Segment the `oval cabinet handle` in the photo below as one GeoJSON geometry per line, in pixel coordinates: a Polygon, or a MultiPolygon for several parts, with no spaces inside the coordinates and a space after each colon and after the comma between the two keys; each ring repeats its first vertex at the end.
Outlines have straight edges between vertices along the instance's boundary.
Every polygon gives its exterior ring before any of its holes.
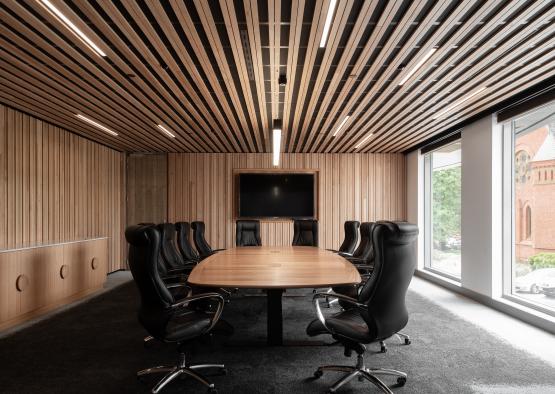
{"type": "Polygon", "coordinates": [[[60,276],[62,279],[66,279],[69,273],[69,269],[68,265],[64,264],[60,267],[60,276]]]}
{"type": "Polygon", "coordinates": [[[16,280],[16,288],[19,292],[23,292],[29,285],[29,280],[27,276],[23,274],[22,274],[18,276],[16,280]]]}
{"type": "Polygon", "coordinates": [[[94,271],[95,270],[98,268],[99,264],[98,258],[94,257],[93,257],[91,261],[91,267],[94,271]]]}

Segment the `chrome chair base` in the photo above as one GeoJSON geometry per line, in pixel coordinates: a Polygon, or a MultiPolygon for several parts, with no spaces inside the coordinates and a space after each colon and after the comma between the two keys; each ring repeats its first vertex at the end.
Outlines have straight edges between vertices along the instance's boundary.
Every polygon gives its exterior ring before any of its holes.
{"type": "Polygon", "coordinates": [[[324,371],[342,372],[347,373],[328,389],[328,393],[335,393],[340,387],[357,377],[359,381],[366,379],[380,389],[384,393],[392,394],[393,393],[386,384],[381,381],[376,375],[382,375],[397,376],[397,385],[402,386],[406,383],[407,378],[407,374],[403,372],[391,369],[373,368],[369,368],[365,367],[362,355],[358,355],[357,364],[356,366],[342,366],[336,365],[322,366],[317,369],[314,374],[314,378],[320,378],[323,374],[324,371]]]}
{"type": "MultiPolygon", "coordinates": [[[[405,334],[401,332],[397,332],[394,336],[395,337],[402,343],[400,344],[410,345],[411,341],[409,335],[405,334]]],[[[382,353],[386,353],[387,351],[387,347],[385,343],[385,341],[380,341],[380,352],[382,353]]]]}
{"type": "Polygon", "coordinates": [[[185,356],[181,353],[179,360],[178,365],[174,366],[158,366],[150,368],[137,372],[137,378],[140,379],[145,376],[148,375],[160,373],[167,373],[154,387],[151,392],[154,394],[160,393],[163,388],[172,381],[182,375],[186,375],[194,378],[208,388],[211,393],[217,393],[214,384],[210,382],[200,374],[198,372],[199,370],[208,369],[216,369],[222,374],[226,374],[227,372],[223,364],[210,364],[188,365],[186,363],[185,356]]]}

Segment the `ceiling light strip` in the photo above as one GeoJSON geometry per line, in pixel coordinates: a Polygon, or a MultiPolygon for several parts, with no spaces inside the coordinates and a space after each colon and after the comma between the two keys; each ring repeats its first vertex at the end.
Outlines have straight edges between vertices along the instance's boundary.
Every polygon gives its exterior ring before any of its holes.
{"type": "Polygon", "coordinates": [[[447,107],[441,111],[435,114],[434,113],[433,119],[436,119],[460,105],[483,91],[487,88],[487,86],[483,86],[474,92],[462,98],[451,105],[447,107]]]}
{"type": "Polygon", "coordinates": [[[95,121],[84,116],[80,114],[77,114],[76,117],[100,129],[114,136],[118,136],[118,134],[110,129],[102,125],[95,121]]]}
{"type": "Polygon", "coordinates": [[[282,133],[281,129],[274,129],[273,132],[273,165],[278,167],[279,163],[281,144],[281,137],[282,133]]]}
{"type": "Polygon", "coordinates": [[[350,115],[349,115],[344,118],[344,119],[338,127],[332,136],[333,137],[335,137],[339,132],[348,120],[350,117],[350,115]]]}
{"type": "Polygon", "coordinates": [[[399,86],[402,86],[429,58],[434,54],[437,49],[438,48],[432,48],[415,66],[411,69],[399,83],[399,86]]]}
{"type": "Polygon", "coordinates": [[[172,138],[173,138],[177,137],[170,131],[167,128],[160,124],[158,124],[157,127],[161,130],[167,135],[172,138]]]}
{"type": "Polygon", "coordinates": [[[337,0],[330,0],[327,13],[323,31],[320,43],[320,48],[324,48],[326,44],[330,29],[331,25],[332,18],[335,11],[336,5],[337,0]]]}
{"type": "Polygon", "coordinates": [[[37,0],[40,4],[63,24],[67,28],[73,33],[85,44],[91,49],[99,55],[103,57],[107,56],[105,52],[104,52],[90,39],[74,24],[57,8],[48,0],[37,0]]]}
{"type": "Polygon", "coordinates": [[[359,149],[359,147],[363,145],[368,139],[373,136],[373,133],[371,133],[368,135],[358,143],[355,147],[355,149],[359,149]]]}

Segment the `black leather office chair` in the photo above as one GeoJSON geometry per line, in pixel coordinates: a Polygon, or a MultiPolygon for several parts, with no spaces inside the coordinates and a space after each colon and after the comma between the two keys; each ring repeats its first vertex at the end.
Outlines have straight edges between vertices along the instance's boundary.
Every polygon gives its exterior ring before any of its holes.
{"type": "Polygon", "coordinates": [[[193,230],[193,238],[195,246],[199,254],[201,259],[203,259],[217,252],[226,249],[212,249],[208,243],[205,238],[205,226],[204,222],[200,221],[195,221],[190,225],[193,230]]]}
{"type": "Polygon", "coordinates": [[[138,313],[139,321],[151,336],[163,342],[177,344],[179,356],[176,366],[162,366],[150,368],[137,373],[138,377],[156,373],[168,373],[152,388],[152,393],[158,393],[170,382],[182,374],[191,376],[209,388],[211,392],[216,392],[214,385],[197,372],[202,369],[215,369],[225,373],[224,365],[217,364],[190,365],[185,356],[185,350],[188,344],[201,336],[208,335],[220,318],[224,304],[224,298],[219,293],[210,293],[198,294],[182,299],[175,299],[162,280],[157,267],[161,246],[161,235],[153,226],[136,226],[128,227],[125,233],[127,241],[130,245],[128,258],[131,271],[141,297],[141,301],[138,313]],[[215,311],[205,310],[199,307],[199,301],[208,301],[216,304],[215,311]]]}
{"type": "Polygon", "coordinates": [[[344,238],[343,242],[338,250],[328,249],[328,250],[346,255],[352,255],[358,243],[359,239],[359,232],[360,222],[356,221],[345,221],[344,226],[344,238]]]}
{"type": "Polygon", "coordinates": [[[397,376],[397,382],[400,386],[405,384],[407,377],[406,373],[391,369],[369,368],[365,366],[363,357],[367,344],[387,339],[405,327],[408,321],[408,314],[405,304],[405,296],[416,266],[416,240],[418,232],[417,226],[404,222],[381,222],[376,225],[372,235],[375,252],[374,269],[372,274],[361,290],[356,299],[340,294],[318,293],[313,297],[318,318],[309,324],[307,331],[309,336],[330,334],[345,347],[345,356],[350,356],[354,350],[357,354],[357,366],[320,366],[315,373],[316,378],[321,377],[324,371],[336,371],[348,373],[332,386],[328,392],[333,392],[346,383],[356,377],[367,379],[386,393],[393,393],[376,375],[388,375],[397,376]],[[352,308],[325,317],[320,307],[320,299],[332,296],[351,304],[352,308]]]}
{"type": "Polygon", "coordinates": [[[236,246],[261,246],[262,244],[260,236],[260,222],[257,220],[237,220],[236,225],[236,246]]]}
{"type": "Polygon", "coordinates": [[[360,225],[360,243],[352,255],[340,252],[339,254],[344,257],[357,267],[362,274],[368,274],[372,271],[374,256],[374,251],[372,239],[372,233],[376,224],[372,222],[365,222],[360,225]]]}
{"type": "Polygon", "coordinates": [[[318,220],[294,220],[294,234],[292,244],[294,246],[318,246],[318,220]]]}
{"type": "Polygon", "coordinates": [[[160,231],[162,243],[161,250],[161,255],[163,260],[169,269],[174,269],[192,270],[196,264],[196,261],[186,261],[178,251],[176,247],[175,240],[176,234],[175,225],[171,223],[162,223],[157,225],[157,229],[160,231]]]}
{"type": "Polygon", "coordinates": [[[197,252],[193,248],[190,241],[190,224],[187,222],[176,222],[175,227],[177,231],[177,245],[180,252],[182,256],[185,261],[198,262],[200,258],[197,252]]]}

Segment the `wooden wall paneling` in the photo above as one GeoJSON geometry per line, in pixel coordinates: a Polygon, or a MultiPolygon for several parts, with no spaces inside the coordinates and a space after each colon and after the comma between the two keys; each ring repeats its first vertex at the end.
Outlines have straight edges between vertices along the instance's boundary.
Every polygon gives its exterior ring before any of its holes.
{"type": "Polygon", "coordinates": [[[110,271],[124,267],[122,242],[123,180],[122,153],[81,138],[62,129],[6,106],[0,104],[0,205],[0,250],[5,250],[106,236],[110,236],[110,271]]]}
{"type": "MultiPolygon", "coordinates": [[[[337,248],[343,238],[343,224],[345,220],[373,221],[382,219],[401,220],[406,216],[403,196],[405,188],[405,160],[403,154],[283,154],[280,169],[312,169],[318,171],[318,205],[321,247],[337,248]]],[[[235,169],[273,169],[270,154],[173,154],[168,155],[168,209],[170,222],[203,220],[206,224],[207,238],[213,247],[233,247],[235,240],[235,211],[233,177],[235,169]]],[[[287,245],[291,243],[293,233],[291,220],[263,221],[261,225],[262,240],[265,245],[287,245]]]]}

